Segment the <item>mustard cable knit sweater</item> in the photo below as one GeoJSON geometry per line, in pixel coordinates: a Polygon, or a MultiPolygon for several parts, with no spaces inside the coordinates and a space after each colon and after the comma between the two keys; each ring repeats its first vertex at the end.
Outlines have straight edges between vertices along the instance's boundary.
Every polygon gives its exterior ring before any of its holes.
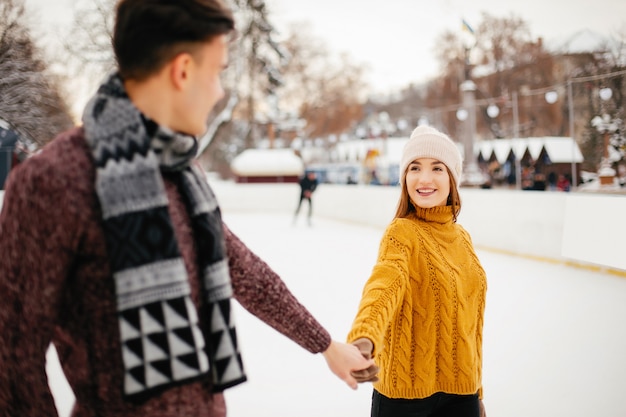
{"type": "Polygon", "coordinates": [[[464,228],[453,221],[451,206],[420,209],[410,218],[395,218],[386,230],[381,241],[377,262],[364,288],[358,312],[348,337],[349,342],[365,336],[374,343],[374,357],[380,368],[379,381],[373,384],[376,390],[389,398],[425,398],[437,392],[456,394],[478,394],[482,397],[482,333],[487,284],[485,273],[474,251],[469,234],[464,228]]]}

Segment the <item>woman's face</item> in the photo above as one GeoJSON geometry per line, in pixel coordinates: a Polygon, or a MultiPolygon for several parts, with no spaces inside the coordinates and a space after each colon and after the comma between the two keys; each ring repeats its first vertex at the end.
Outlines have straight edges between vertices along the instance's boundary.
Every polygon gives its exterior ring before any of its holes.
{"type": "Polygon", "coordinates": [[[405,181],[409,197],[415,206],[423,208],[429,208],[447,205],[448,198],[450,193],[450,179],[446,165],[436,159],[428,158],[419,158],[410,163],[407,170],[405,181]]]}

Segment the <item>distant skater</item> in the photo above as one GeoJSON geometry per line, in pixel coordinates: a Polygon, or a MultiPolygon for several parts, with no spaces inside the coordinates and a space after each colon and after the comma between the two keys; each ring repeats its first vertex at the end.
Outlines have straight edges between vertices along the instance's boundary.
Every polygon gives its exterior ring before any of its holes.
{"type": "Polygon", "coordinates": [[[315,171],[309,171],[300,179],[299,184],[301,189],[300,196],[297,208],[295,212],[293,221],[295,225],[295,223],[304,199],[308,201],[308,205],[307,222],[309,226],[311,225],[312,211],[312,196],[317,187],[318,183],[315,171]]]}

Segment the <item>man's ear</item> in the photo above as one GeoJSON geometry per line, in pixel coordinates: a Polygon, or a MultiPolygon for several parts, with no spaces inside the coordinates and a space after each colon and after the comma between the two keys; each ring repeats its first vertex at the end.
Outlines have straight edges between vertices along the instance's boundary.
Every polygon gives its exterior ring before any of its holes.
{"type": "Polygon", "coordinates": [[[191,55],[187,53],[180,53],[170,62],[169,67],[170,79],[175,89],[180,90],[184,89],[185,85],[189,78],[191,69],[192,59],[191,55]]]}

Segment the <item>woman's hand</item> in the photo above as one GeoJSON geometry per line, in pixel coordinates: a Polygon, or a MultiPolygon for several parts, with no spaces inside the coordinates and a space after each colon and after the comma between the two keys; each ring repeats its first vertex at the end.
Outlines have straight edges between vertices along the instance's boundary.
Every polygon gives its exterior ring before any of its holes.
{"type": "Polygon", "coordinates": [[[360,371],[375,366],[373,360],[368,360],[364,357],[356,346],[349,344],[338,342],[333,340],[327,349],[323,354],[330,369],[333,373],[346,383],[353,389],[357,389],[357,381],[351,373],[355,371],[360,371]]]}
{"type": "MultiPolygon", "coordinates": [[[[374,364],[366,369],[361,370],[352,372],[352,376],[356,379],[358,383],[369,382],[374,382],[378,381],[377,373],[379,369],[377,365],[374,364]]],[[[372,359],[373,345],[370,339],[363,337],[352,342],[352,345],[356,346],[359,350],[363,357],[368,360],[372,359]]]]}

